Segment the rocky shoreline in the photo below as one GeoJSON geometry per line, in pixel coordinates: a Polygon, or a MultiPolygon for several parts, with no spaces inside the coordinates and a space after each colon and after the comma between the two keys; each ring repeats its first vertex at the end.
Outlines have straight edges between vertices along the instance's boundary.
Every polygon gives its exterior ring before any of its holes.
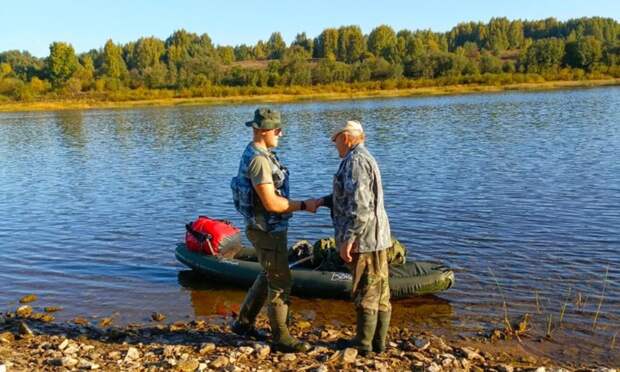
{"type": "MultiPolygon", "coordinates": [[[[343,369],[365,371],[496,371],[500,372],[523,371],[563,371],[580,370],[612,372],[616,370],[598,366],[562,366],[545,358],[507,352],[498,345],[496,339],[481,343],[470,339],[451,340],[426,332],[419,332],[403,327],[390,327],[388,350],[383,354],[366,357],[359,355],[355,349],[335,350],[337,339],[350,338],[354,332],[353,325],[315,325],[298,314],[294,314],[291,324],[291,334],[310,342],[314,347],[310,352],[293,354],[273,352],[267,342],[240,337],[230,331],[228,316],[214,316],[207,319],[167,323],[165,314],[153,313],[151,323],[114,326],[112,318],[105,318],[94,324],[84,317],[79,317],[67,322],[56,322],[52,314],[61,309],[57,307],[43,307],[44,312],[35,312],[30,305],[24,304],[36,300],[36,296],[25,296],[16,310],[0,314],[0,372],[10,371],[61,370],[211,371],[334,371],[343,369]]],[[[260,315],[257,326],[268,331],[267,319],[260,315]]]]}

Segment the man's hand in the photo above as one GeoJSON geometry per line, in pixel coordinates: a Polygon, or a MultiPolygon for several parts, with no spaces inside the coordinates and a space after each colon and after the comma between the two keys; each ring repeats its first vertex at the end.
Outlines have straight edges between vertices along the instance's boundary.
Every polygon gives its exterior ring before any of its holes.
{"type": "Polygon", "coordinates": [[[316,211],[319,207],[321,204],[321,200],[319,199],[309,199],[304,201],[306,207],[306,211],[307,211],[311,213],[316,213],[316,211]]]}
{"type": "Polygon", "coordinates": [[[346,243],[341,243],[340,249],[339,250],[340,256],[346,264],[352,262],[352,256],[353,242],[344,242],[346,243]]]}

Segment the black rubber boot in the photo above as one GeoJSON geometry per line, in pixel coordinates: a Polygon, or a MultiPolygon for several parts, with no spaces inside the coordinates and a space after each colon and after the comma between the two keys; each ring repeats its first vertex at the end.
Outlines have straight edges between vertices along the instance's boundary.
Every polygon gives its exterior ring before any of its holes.
{"type": "Polygon", "coordinates": [[[287,353],[306,352],[310,350],[311,346],[307,343],[299,340],[291,336],[288,330],[287,324],[288,314],[288,305],[270,305],[268,308],[268,313],[271,326],[273,339],[272,346],[273,350],[287,353]]]}
{"type": "Polygon", "coordinates": [[[372,344],[373,351],[377,353],[383,353],[386,349],[386,340],[390,322],[391,318],[391,311],[379,311],[377,318],[377,325],[372,344]]]}

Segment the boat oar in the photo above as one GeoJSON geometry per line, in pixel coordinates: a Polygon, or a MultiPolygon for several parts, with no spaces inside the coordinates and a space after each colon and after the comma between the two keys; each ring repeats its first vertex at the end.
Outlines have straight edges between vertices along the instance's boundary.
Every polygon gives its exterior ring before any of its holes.
{"type": "Polygon", "coordinates": [[[303,258],[297,261],[290,264],[289,265],[289,269],[297,265],[312,259],[313,257],[313,255],[310,255],[310,256],[303,258]]]}

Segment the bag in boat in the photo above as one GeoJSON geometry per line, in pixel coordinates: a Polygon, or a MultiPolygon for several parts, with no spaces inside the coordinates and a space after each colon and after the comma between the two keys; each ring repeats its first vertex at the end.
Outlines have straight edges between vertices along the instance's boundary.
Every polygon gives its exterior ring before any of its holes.
{"type": "Polygon", "coordinates": [[[233,257],[238,251],[242,249],[240,230],[234,226],[229,221],[216,219],[212,219],[206,216],[200,216],[194,221],[186,224],[185,244],[190,251],[211,255],[217,255],[229,258],[233,257]]]}

